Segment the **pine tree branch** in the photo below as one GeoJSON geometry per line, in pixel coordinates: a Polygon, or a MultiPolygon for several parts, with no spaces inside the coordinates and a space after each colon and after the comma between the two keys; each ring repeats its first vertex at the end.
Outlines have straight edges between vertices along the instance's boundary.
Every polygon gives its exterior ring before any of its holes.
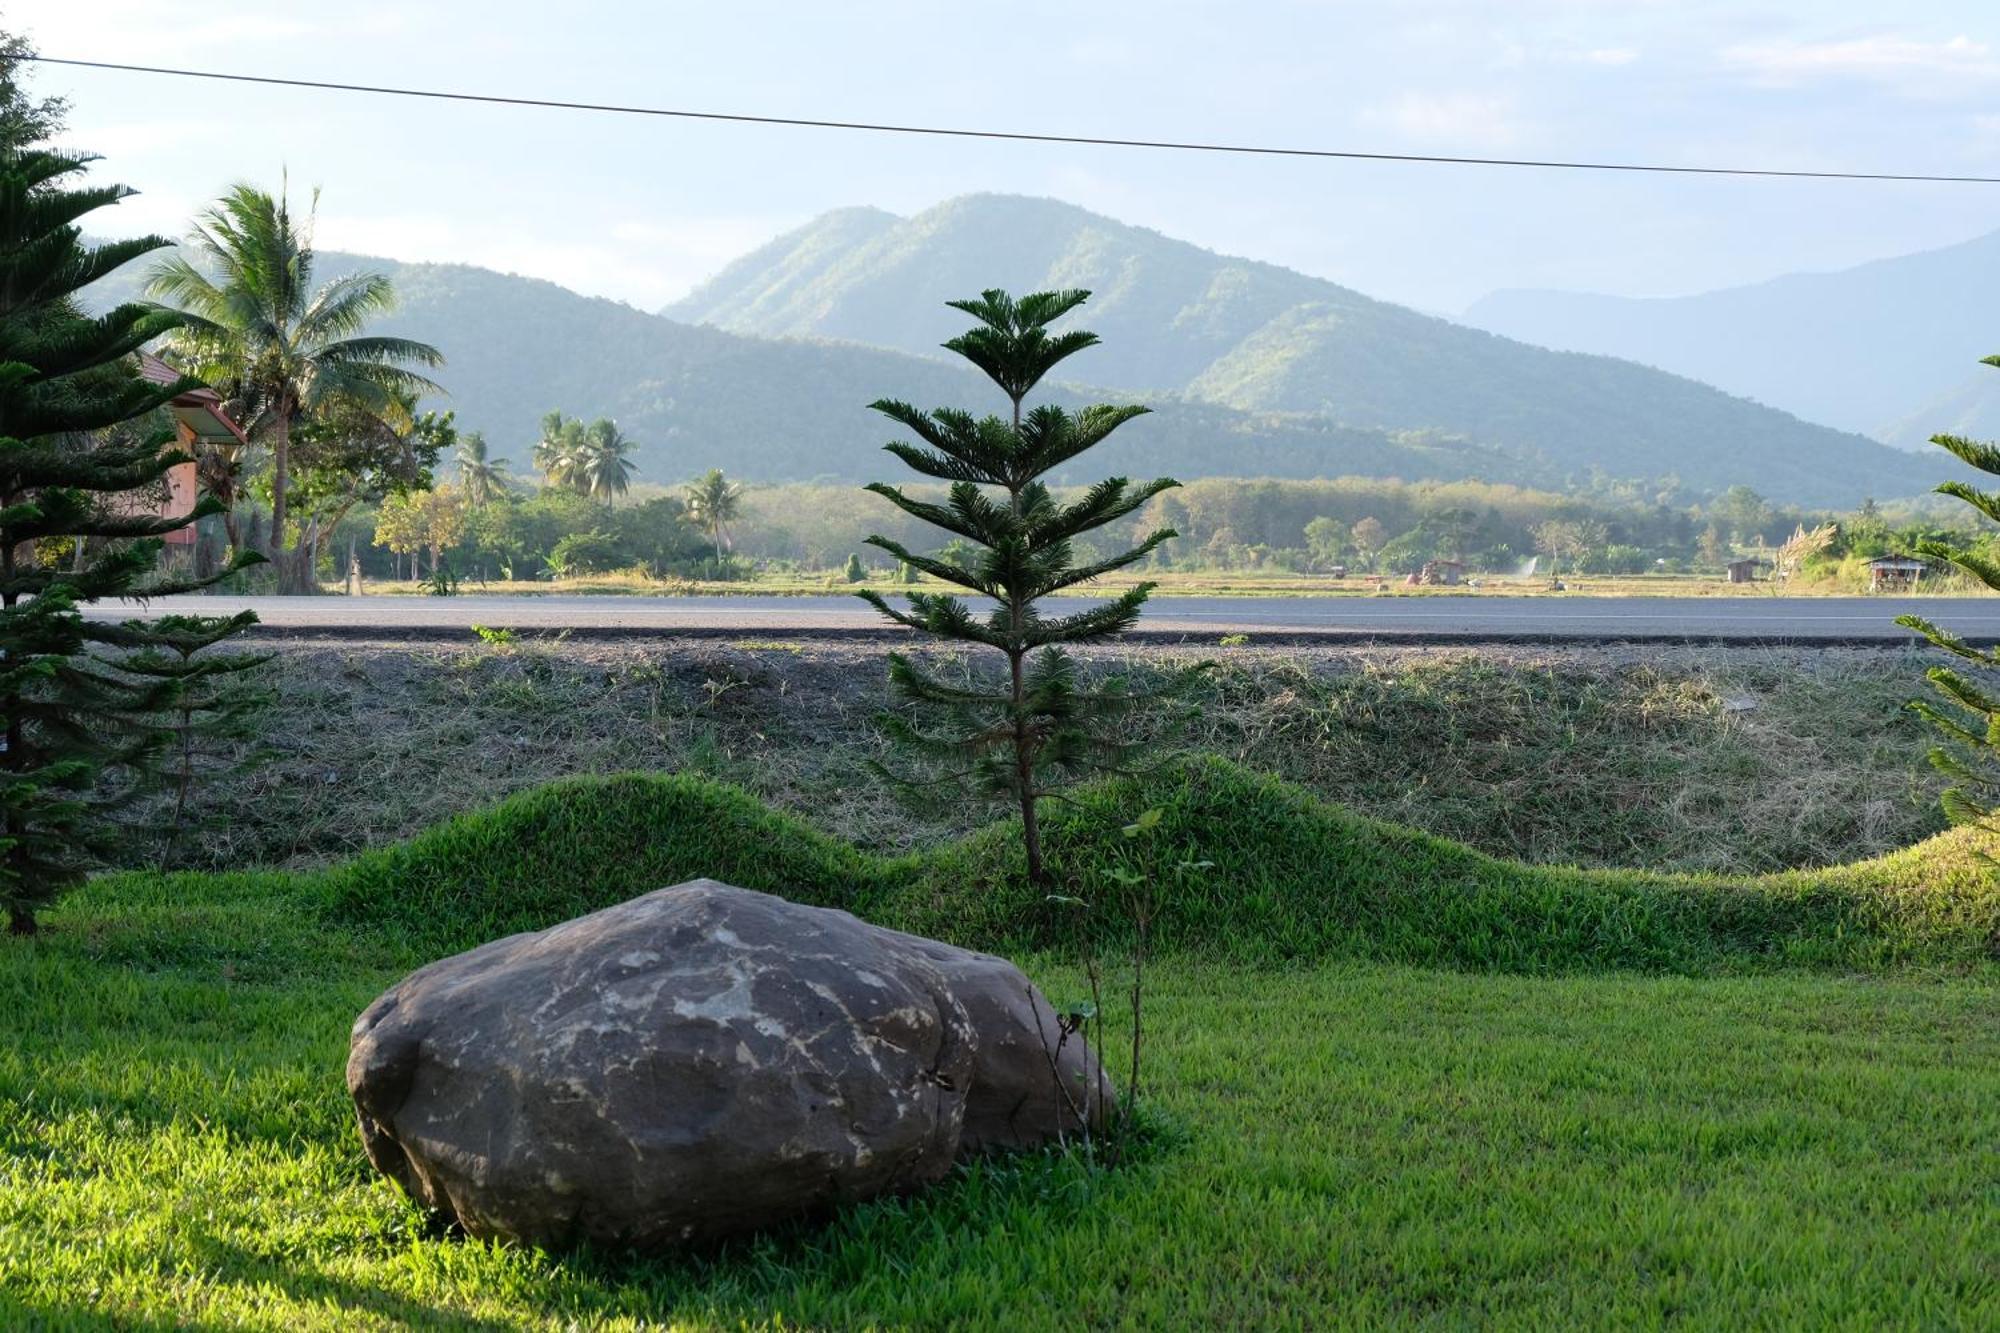
{"type": "Polygon", "coordinates": [[[898,543],[878,535],[871,535],[863,539],[863,544],[874,546],[916,569],[931,576],[989,597],[999,597],[999,592],[991,583],[958,565],[913,553],[898,543]]]}

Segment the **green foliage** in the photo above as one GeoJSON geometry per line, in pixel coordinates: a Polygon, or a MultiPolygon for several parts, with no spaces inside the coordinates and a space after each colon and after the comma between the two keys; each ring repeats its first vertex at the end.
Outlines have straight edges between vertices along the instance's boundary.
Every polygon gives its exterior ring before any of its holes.
{"type": "MultiPolygon", "coordinates": [[[[140,788],[174,731],[161,720],[192,699],[188,679],[150,669],[144,650],[174,645],[174,635],[86,621],[78,607],[107,598],[190,590],[203,581],[150,579],[162,537],[217,509],[211,501],[182,518],[157,518],[151,510],[169,469],[190,456],[168,449],[173,435],[156,413],[194,382],[152,383],[139,374],[134,353],[179,323],[174,314],[127,305],[94,319],[77,314],[73,295],[95,278],[166,243],[150,236],[86,249],[77,220],[126,196],[123,187],[73,186],[87,159],[23,148],[0,148],[0,727],[0,896],[15,934],[34,931],[37,910],[84,877],[95,856],[115,835],[104,817],[110,804],[140,788]],[[88,542],[85,560],[51,564],[33,558],[36,543],[88,542]],[[90,650],[94,647],[143,650],[135,671],[90,650]]],[[[239,630],[251,617],[216,628],[215,639],[239,630]]],[[[224,575],[255,561],[240,558],[224,575]]]]}
{"type": "Polygon", "coordinates": [[[725,548],[730,543],[730,525],[742,515],[743,493],[741,486],[729,481],[720,468],[711,470],[685,488],[686,513],[689,521],[707,532],[712,542],[716,561],[720,564],[725,559],[725,548]]]}
{"type": "Polygon", "coordinates": [[[175,793],[162,861],[171,865],[180,838],[191,827],[198,778],[232,768],[248,768],[263,757],[243,744],[256,736],[258,719],[275,700],[271,689],[240,678],[272,660],[270,653],[217,653],[209,651],[257,622],[254,613],[244,612],[231,616],[165,615],[148,622],[130,621],[126,627],[143,646],[117,662],[121,672],[173,684],[159,725],[167,736],[164,777],[175,793]]]}
{"type": "Polygon", "coordinates": [[[302,558],[311,559],[326,534],[357,506],[394,501],[431,488],[439,459],[456,451],[459,441],[453,411],[418,411],[416,395],[398,390],[380,405],[366,406],[354,399],[337,399],[298,419],[291,433],[292,471],[289,505],[303,526],[302,558]]]}
{"type": "Polygon", "coordinates": [[[401,555],[428,550],[431,557],[431,578],[441,580],[445,570],[444,550],[461,542],[467,531],[470,517],[464,493],[448,485],[433,489],[413,491],[387,498],[378,512],[373,542],[401,555]]]}
{"type": "Polygon", "coordinates": [[[477,508],[506,493],[511,481],[507,459],[491,457],[485,435],[474,430],[466,434],[458,444],[454,457],[461,487],[469,504],[477,508]]]}
{"type": "MultiPolygon", "coordinates": [[[[1905,615],[1897,622],[1919,634],[1964,665],[1933,667],[1927,674],[1941,703],[1920,702],[1912,706],[1946,738],[1931,754],[1931,763],[1953,783],[1941,797],[1946,816],[1956,824],[1975,826],[1991,837],[2000,835],[2000,672],[2000,649],[1976,649],[1959,637],[1919,616],[1905,615]]],[[[2000,564],[1979,548],[1938,540],[1919,542],[1917,553],[1930,559],[1950,563],[1989,589],[2000,592],[2000,564]]],[[[2000,446],[1941,434],[1932,441],[1983,473],[2000,475],[2000,446]]],[[[2000,493],[1983,491],[1961,482],[1946,481],[1936,491],[1959,499],[1990,520],[2000,523],[2000,493]]],[[[1984,364],[2000,366],[2000,357],[1988,357],[1984,364]]]]}
{"type": "MultiPolygon", "coordinates": [[[[313,592],[321,523],[306,521],[290,550],[294,432],[316,420],[324,429],[301,432],[301,443],[320,445],[299,460],[302,468],[340,475],[393,469],[401,456],[371,421],[394,435],[396,422],[410,418],[416,397],[443,390],[413,367],[436,368],[444,358],[428,343],[365,331],[396,304],[391,280],[380,272],[352,273],[314,287],[313,214],[296,221],[286,195],[238,183],[198,219],[182,252],[158,262],[147,276],[147,291],[180,312],[169,343],[192,373],[223,392],[252,436],[272,449],[271,523],[266,552],[277,564],[281,592],[313,592]]],[[[378,496],[421,479],[404,476],[374,487],[378,496]]],[[[233,471],[239,460],[229,459],[205,472],[233,471]]],[[[362,482],[348,504],[363,498],[371,483],[362,482]]]]}
{"type": "Polygon", "coordinates": [[[639,567],[655,577],[678,575],[728,579],[736,572],[729,556],[714,557],[703,548],[704,525],[694,520],[684,501],[668,496],[662,496],[615,510],[614,526],[624,563],[639,567]]]}
{"type": "Polygon", "coordinates": [[[600,529],[592,529],[587,531],[570,533],[559,540],[549,552],[547,562],[551,573],[559,578],[585,574],[608,572],[623,567],[627,562],[624,552],[614,535],[600,529]]]}
{"type": "Polygon", "coordinates": [[[541,436],[533,449],[534,464],[550,486],[566,488],[608,504],[626,493],[637,470],[633,457],[639,447],[609,418],[599,418],[586,425],[580,418],[566,418],[559,412],[549,412],[543,417],[541,436]]]}
{"type": "Polygon", "coordinates": [[[1350,531],[1347,525],[1334,518],[1319,514],[1310,520],[1302,530],[1308,552],[1317,566],[1326,567],[1339,564],[1350,547],[1350,531]]]}
{"type": "Polygon", "coordinates": [[[1552,576],[1560,573],[1564,561],[1568,561],[1572,570],[1583,568],[1605,544],[1608,531],[1604,523],[1591,519],[1571,520],[1551,519],[1536,526],[1533,532],[1534,550],[1549,558],[1549,572],[1552,576]]]}
{"type": "Polygon", "coordinates": [[[888,734],[948,781],[968,780],[1021,808],[1030,878],[1043,881],[1037,802],[1079,774],[1128,766],[1135,748],[1109,734],[1108,721],[1148,702],[1116,681],[1095,691],[1080,690],[1066,646],[1103,639],[1134,625],[1153,584],[1142,583],[1099,605],[1050,620],[1040,614],[1039,600],[1145,559],[1176,532],[1160,527],[1120,554],[1079,562],[1074,543],[1083,535],[1121,520],[1178,483],[1169,478],[1135,485],[1122,476],[1101,481],[1067,504],[1055,499],[1043,477],[1087,452],[1146,408],[1097,405],[1072,413],[1048,404],[1023,412],[1023,400],[1058,363],[1098,342],[1094,333],[1049,327],[1089,298],[1084,290],[1046,291],[1016,300],[1000,290],[987,290],[977,299],[948,303],[979,322],[943,345],[984,372],[1008,399],[1012,416],[976,418],[955,408],[925,412],[897,400],[879,400],[871,407],[915,433],[922,445],[896,442],[884,447],[918,472],[950,484],[943,504],[879,482],[866,487],[907,514],[968,542],[977,555],[965,564],[919,554],[879,533],[866,539],[910,568],[994,602],[983,623],[957,595],[911,592],[902,611],[874,591],[859,594],[892,621],[949,640],[996,649],[1006,658],[1006,684],[951,684],[925,671],[905,654],[890,654],[892,685],[905,700],[945,716],[944,730],[928,730],[900,715],[886,719],[888,734]]]}
{"type": "Polygon", "coordinates": [[[15,153],[52,140],[63,128],[67,110],[67,100],[55,97],[33,98],[22,85],[21,76],[36,50],[28,40],[15,33],[0,33],[0,153],[15,153]]]}
{"type": "Polygon", "coordinates": [[[867,572],[860,559],[858,553],[850,553],[842,574],[848,583],[861,583],[867,578],[867,572]]]}

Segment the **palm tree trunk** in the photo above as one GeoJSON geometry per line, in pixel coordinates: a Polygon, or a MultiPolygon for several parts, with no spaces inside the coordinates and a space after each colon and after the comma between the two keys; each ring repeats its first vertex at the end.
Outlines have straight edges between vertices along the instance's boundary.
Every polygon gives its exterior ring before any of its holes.
{"type": "Polygon", "coordinates": [[[298,550],[288,550],[286,545],[289,479],[289,440],[292,402],[288,395],[281,397],[273,422],[273,462],[272,519],[266,552],[277,572],[279,593],[296,596],[312,591],[310,575],[313,571],[307,563],[308,536],[302,532],[298,550]]]}
{"type": "Polygon", "coordinates": [[[288,400],[281,399],[273,424],[273,455],[274,471],[272,501],[272,522],[265,554],[275,560],[283,554],[288,510],[290,413],[288,400]]]}

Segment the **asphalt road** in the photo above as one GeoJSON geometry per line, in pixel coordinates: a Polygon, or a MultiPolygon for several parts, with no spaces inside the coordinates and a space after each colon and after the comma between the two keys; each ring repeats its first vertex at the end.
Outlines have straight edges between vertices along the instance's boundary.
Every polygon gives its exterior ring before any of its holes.
{"type": "MultiPolygon", "coordinates": [[[[1237,632],[1273,639],[1349,638],[1395,640],[1533,641],[1902,642],[1913,637],[1892,622],[1905,611],[1923,615],[1976,642],[2000,643],[2000,598],[1784,597],[1754,595],[1699,598],[1470,596],[1275,598],[1233,597],[1160,597],[1150,604],[1140,630],[1149,637],[1203,637],[1237,632]]],[[[254,609],[268,633],[382,639],[459,639],[475,624],[524,632],[567,631],[577,636],[618,637],[665,634],[709,636],[903,634],[854,597],[757,595],[701,597],[464,595],[455,597],[166,598],[147,605],[95,608],[92,614],[112,620],[177,612],[214,614],[254,609]]],[[[1087,605],[1079,599],[1059,603],[1066,608],[1087,605]]]]}

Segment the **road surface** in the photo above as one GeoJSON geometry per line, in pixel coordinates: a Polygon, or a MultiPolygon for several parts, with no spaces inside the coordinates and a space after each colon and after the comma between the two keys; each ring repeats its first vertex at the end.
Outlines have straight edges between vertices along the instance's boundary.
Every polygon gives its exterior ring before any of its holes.
{"type": "MultiPolygon", "coordinates": [[[[1402,597],[1158,597],[1148,606],[1140,631],[1150,637],[1197,638],[1243,632],[1257,639],[1345,638],[1395,640],[1895,643],[1912,639],[1893,619],[1906,611],[1925,616],[1978,643],[2000,643],[2000,598],[1719,596],[1708,598],[1477,595],[1402,597]]],[[[565,631],[577,636],[614,637],[669,634],[708,636],[902,634],[859,600],[848,596],[460,596],[445,599],[415,596],[278,598],[200,597],[159,599],[147,605],[94,608],[92,614],[113,620],[183,611],[216,614],[251,608],[269,634],[391,639],[468,639],[473,624],[527,633],[565,631]]],[[[1083,599],[1063,599],[1056,604],[1067,611],[1088,605],[1083,599]]]]}

